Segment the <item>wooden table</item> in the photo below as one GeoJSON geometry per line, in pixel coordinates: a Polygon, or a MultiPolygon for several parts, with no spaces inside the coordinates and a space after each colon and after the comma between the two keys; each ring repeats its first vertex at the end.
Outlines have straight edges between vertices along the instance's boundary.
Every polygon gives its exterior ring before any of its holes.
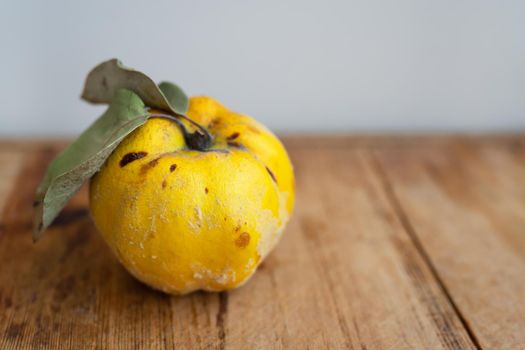
{"type": "Polygon", "coordinates": [[[89,349],[186,348],[268,349],[279,348],[304,349],[525,349],[525,135],[490,137],[292,137],[285,140],[295,166],[297,181],[297,208],[281,242],[246,286],[227,293],[196,293],[182,297],[171,297],[150,289],[133,279],[115,260],[94,227],[88,215],[86,189],[80,192],[41,241],[33,245],[30,235],[31,206],[34,190],[49,160],[63,146],[63,142],[0,141],[0,349],[53,348],[89,349]]]}

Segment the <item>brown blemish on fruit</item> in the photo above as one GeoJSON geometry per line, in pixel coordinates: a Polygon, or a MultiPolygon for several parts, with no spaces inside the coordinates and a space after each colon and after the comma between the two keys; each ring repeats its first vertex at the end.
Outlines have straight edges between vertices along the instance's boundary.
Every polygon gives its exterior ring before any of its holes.
{"type": "Polygon", "coordinates": [[[39,200],[35,200],[32,205],[34,206],[32,207],[38,207],[36,206],[40,205],[41,201],[39,200]]]}
{"type": "Polygon", "coordinates": [[[210,128],[212,128],[216,126],[221,123],[221,120],[219,118],[215,118],[212,120],[211,121],[208,126],[210,128]]]}
{"type": "Polygon", "coordinates": [[[162,188],[166,188],[167,184],[166,180],[163,180],[162,184],[162,188]]]}
{"type": "Polygon", "coordinates": [[[244,232],[239,235],[239,236],[235,241],[235,243],[238,247],[243,248],[245,248],[249,243],[251,238],[249,234],[250,233],[244,232]]]}
{"type": "Polygon", "coordinates": [[[240,135],[239,132],[235,132],[228,137],[227,138],[228,141],[231,141],[236,139],[240,135]]]}
{"type": "Polygon", "coordinates": [[[266,169],[269,174],[274,182],[277,184],[277,181],[275,176],[273,172],[266,166],[265,167],[266,169]]]}
{"type": "Polygon", "coordinates": [[[228,141],[227,144],[228,146],[236,148],[243,148],[245,147],[241,144],[237,142],[233,141],[228,141]]]}
{"type": "Polygon", "coordinates": [[[241,228],[240,224],[239,227],[238,225],[235,229],[235,232],[239,232],[241,228]]]}
{"type": "Polygon", "coordinates": [[[132,152],[125,155],[123,157],[120,161],[119,165],[121,166],[119,167],[123,167],[132,162],[138,159],[145,157],[148,153],[146,152],[140,151],[142,152],[132,152]]]}
{"type": "Polygon", "coordinates": [[[169,169],[171,171],[169,172],[173,172],[177,167],[177,164],[172,164],[169,169]]]}
{"type": "Polygon", "coordinates": [[[156,158],[152,160],[145,164],[141,167],[141,174],[144,174],[154,167],[158,164],[159,158],[156,158]]]}
{"type": "Polygon", "coordinates": [[[204,190],[207,195],[209,192],[208,188],[206,187],[204,190]]]}

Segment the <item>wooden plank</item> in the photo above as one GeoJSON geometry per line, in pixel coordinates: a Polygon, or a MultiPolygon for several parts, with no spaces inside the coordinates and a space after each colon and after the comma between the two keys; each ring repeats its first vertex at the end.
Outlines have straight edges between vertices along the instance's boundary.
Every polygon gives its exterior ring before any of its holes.
{"type": "Polygon", "coordinates": [[[474,145],[459,141],[446,147],[422,148],[400,150],[384,149],[375,151],[392,192],[392,200],[399,202],[400,209],[406,216],[408,224],[442,280],[460,313],[483,348],[490,349],[525,349],[525,237],[523,229],[525,225],[525,170],[524,166],[525,150],[521,143],[508,143],[506,147],[496,147],[482,143],[474,145]]]}
{"type": "Polygon", "coordinates": [[[35,245],[31,242],[30,226],[32,194],[48,161],[57,150],[50,148],[35,152],[25,152],[23,173],[12,188],[2,218],[5,229],[0,240],[0,348],[171,348],[324,348],[387,349],[421,348],[442,349],[475,348],[444,292],[398,219],[383,189],[381,180],[365,152],[345,148],[293,149],[292,157],[296,167],[298,202],[295,214],[281,243],[249,283],[240,289],[227,293],[197,293],[182,297],[171,297],[152,290],[136,281],[120,267],[96,231],[88,216],[86,188],[78,194],[49,232],[35,245]]]}
{"type": "Polygon", "coordinates": [[[61,149],[63,148],[72,142],[73,138],[69,137],[51,138],[29,137],[24,138],[0,138],[0,149],[4,152],[8,153],[25,152],[40,152],[44,149],[50,147],[56,149],[61,149]]]}
{"type": "Polygon", "coordinates": [[[7,204],[8,196],[11,192],[12,187],[13,187],[21,169],[24,157],[22,153],[17,151],[7,150],[0,148],[0,212],[1,214],[7,204]]]}

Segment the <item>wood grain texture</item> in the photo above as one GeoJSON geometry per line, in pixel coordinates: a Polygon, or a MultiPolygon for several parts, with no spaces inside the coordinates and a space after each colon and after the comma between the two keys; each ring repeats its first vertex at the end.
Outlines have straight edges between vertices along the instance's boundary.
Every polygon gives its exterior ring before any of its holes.
{"type": "Polygon", "coordinates": [[[360,137],[290,137],[285,140],[295,167],[297,179],[297,208],[281,242],[246,286],[226,293],[196,293],[178,298],[154,291],[133,279],[115,260],[94,227],[88,213],[86,187],[81,190],[38,244],[32,244],[30,232],[33,193],[48,162],[65,143],[46,140],[29,143],[0,139],[0,349],[50,348],[55,349],[196,349],[201,348],[246,349],[520,349],[525,345],[525,196],[524,137],[515,135],[491,137],[372,138],[360,137]]]}
{"type": "Polygon", "coordinates": [[[525,148],[512,143],[505,147],[489,147],[483,144],[469,145],[462,142],[455,142],[446,147],[426,149],[376,151],[394,193],[404,210],[417,238],[456,304],[484,349],[516,349],[525,348],[525,187],[525,148]]]}

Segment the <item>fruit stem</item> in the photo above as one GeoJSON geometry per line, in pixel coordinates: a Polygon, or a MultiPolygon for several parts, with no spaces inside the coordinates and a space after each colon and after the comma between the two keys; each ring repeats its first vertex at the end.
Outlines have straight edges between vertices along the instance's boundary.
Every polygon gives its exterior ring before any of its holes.
{"type": "Polygon", "coordinates": [[[152,118],[162,118],[170,120],[174,122],[178,125],[182,132],[184,136],[186,143],[190,149],[201,151],[205,151],[210,147],[213,140],[213,136],[209,132],[207,129],[187,116],[182,114],[176,114],[175,116],[167,114],[159,113],[151,113],[150,116],[152,118]],[[198,130],[192,133],[188,132],[188,131],[184,125],[178,118],[184,119],[192,124],[197,127],[198,130]]]}

